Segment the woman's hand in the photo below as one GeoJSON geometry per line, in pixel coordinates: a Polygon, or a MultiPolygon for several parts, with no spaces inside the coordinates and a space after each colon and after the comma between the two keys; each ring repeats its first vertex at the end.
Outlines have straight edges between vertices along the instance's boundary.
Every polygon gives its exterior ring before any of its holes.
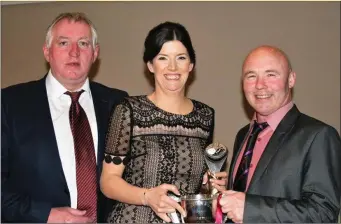
{"type": "Polygon", "coordinates": [[[215,188],[220,192],[221,192],[226,190],[227,182],[227,177],[228,175],[226,171],[214,173],[214,174],[207,172],[206,172],[203,178],[203,185],[206,185],[206,188],[210,188],[208,186],[208,175],[214,176],[216,178],[210,178],[211,186],[215,188]]]}
{"type": "Polygon", "coordinates": [[[217,179],[211,178],[210,180],[212,184],[212,186],[218,190],[220,192],[224,191],[226,190],[227,182],[227,177],[228,175],[226,171],[222,171],[224,172],[218,172],[214,174],[217,179]]]}
{"type": "MultiPolygon", "coordinates": [[[[218,172],[214,174],[213,174],[216,178],[217,179],[211,178],[210,179],[212,187],[216,188],[218,191],[218,192],[222,193],[222,192],[226,191],[227,181],[227,177],[228,175],[226,171],[222,171],[224,172],[218,172]]],[[[215,219],[216,218],[217,206],[217,202],[218,202],[217,198],[214,198],[212,202],[212,215],[215,219]]],[[[206,173],[204,177],[204,181],[207,182],[208,180],[208,173],[206,173]]]]}
{"type": "Polygon", "coordinates": [[[171,222],[171,220],[168,216],[167,213],[171,213],[176,211],[177,210],[180,212],[183,217],[187,216],[184,210],[180,205],[179,203],[167,196],[167,192],[170,191],[174,193],[175,194],[180,196],[180,194],[176,186],[168,184],[163,184],[157,187],[153,188],[152,188],[146,191],[144,196],[145,202],[146,205],[150,206],[155,213],[162,219],[166,222],[171,222]]]}

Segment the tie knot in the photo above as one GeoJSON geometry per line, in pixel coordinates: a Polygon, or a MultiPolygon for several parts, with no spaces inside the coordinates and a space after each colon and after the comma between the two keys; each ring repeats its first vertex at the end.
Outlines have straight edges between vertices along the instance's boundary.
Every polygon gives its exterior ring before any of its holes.
{"type": "Polygon", "coordinates": [[[71,92],[69,91],[65,92],[65,94],[70,96],[72,101],[72,103],[77,103],[81,94],[85,91],[83,90],[76,92],[71,92]]]}
{"type": "Polygon", "coordinates": [[[253,127],[252,134],[256,133],[257,134],[259,133],[267,127],[269,126],[267,122],[259,123],[258,124],[255,120],[254,122],[254,126],[253,127]]]}

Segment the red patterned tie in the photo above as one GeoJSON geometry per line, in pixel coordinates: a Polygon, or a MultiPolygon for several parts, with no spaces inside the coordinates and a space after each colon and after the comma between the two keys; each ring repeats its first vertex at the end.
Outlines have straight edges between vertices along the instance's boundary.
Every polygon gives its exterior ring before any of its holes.
{"type": "Polygon", "coordinates": [[[81,210],[86,210],[86,216],[91,217],[93,222],[97,222],[97,187],[96,164],[96,160],[93,140],[89,123],[86,114],[84,110],[79,103],[78,100],[80,96],[84,91],[83,89],[79,92],[68,92],[64,93],[71,97],[72,103],[70,108],[69,115],[70,123],[74,141],[74,145],[76,161],[77,196],[77,208],[81,210]]]}

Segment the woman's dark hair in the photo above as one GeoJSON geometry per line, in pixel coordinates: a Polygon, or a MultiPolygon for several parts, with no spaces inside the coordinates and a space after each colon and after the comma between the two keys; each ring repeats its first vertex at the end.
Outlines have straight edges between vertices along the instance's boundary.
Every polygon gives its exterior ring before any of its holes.
{"type": "Polygon", "coordinates": [[[188,52],[190,59],[191,63],[195,66],[196,60],[195,51],[194,51],[189,33],[184,26],[178,23],[171,22],[167,21],[167,22],[162,23],[150,30],[145,40],[144,45],[145,48],[144,51],[143,59],[145,63],[151,62],[154,58],[161,50],[163,44],[169,41],[178,40],[184,45],[188,52]]]}

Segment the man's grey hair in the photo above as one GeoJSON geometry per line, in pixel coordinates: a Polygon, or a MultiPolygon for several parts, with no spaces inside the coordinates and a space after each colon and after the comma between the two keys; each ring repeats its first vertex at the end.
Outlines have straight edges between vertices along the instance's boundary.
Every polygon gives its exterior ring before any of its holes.
{"type": "Polygon", "coordinates": [[[47,30],[45,41],[47,47],[50,48],[52,41],[52,31],[55,25],[60,21],[66,19],[71,22],[83,22],[89,25],[91,30],[92,40],[92,46],[95,50],[95,48],[98,43],[98,39],[97,32],[93,24],[89,18],[83,13],[77,12],[68,12],[66,13],[62,13],[54,19],[52,23],[49,26],[47,30]]]}

